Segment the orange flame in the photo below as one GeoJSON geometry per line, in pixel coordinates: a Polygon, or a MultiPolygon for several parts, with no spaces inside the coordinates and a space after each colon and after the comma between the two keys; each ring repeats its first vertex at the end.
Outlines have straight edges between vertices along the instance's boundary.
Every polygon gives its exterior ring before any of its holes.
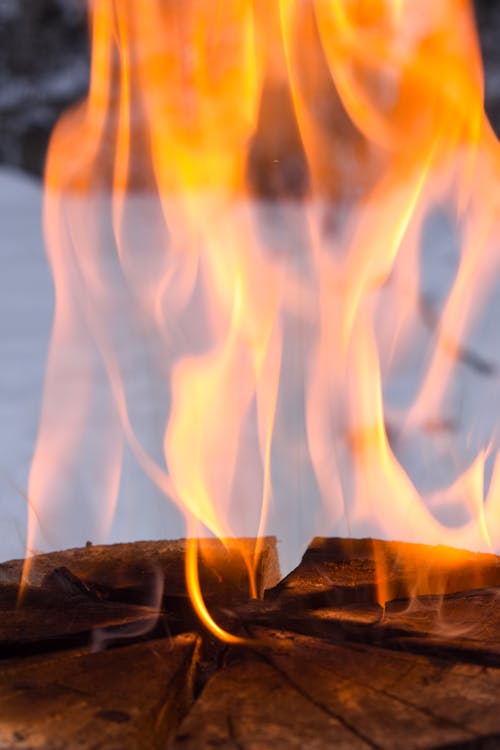
{"type": "MultiPolygon", "coordinates": [[[[223,539],[251,533],[258,539],[252,556],[245,554],[252,592],[262,535],[269,529],[289,538],[343,531],[481,549],[499,546],[500,471],[494,431],[466,450],[452,433],[443,452],[456,463],[454,476],[436,488],[419,490],[397,446],[426,437],[425,424],[445,424],[458,370],[481,359],[468,348],[482,305],[492,295],[497,269],[499,147],[483,111],[481,66],[471,7],[467,0],[280,0],[273,8],[258,0],[190,0],[181,4],[172,0],[97,0],[91,2],[92,68],[88,100],[62,118],[53,135],[47,164],[45,213],[48,250],[54,276],[56,305],[39,435],[30,476],[31,511],[28,546],[40,548],[71,523],[73,508],[67,497],[82,478],[82,455],[90,455],[93,503],[86,508],[86,532],[103,539],[113,524],[126,450],[132,453],[145,474],[183,513],[191,536],[207,531],[223,539]],[[454,284],[422,325],[424,230],[437,209],[447,216],[459,246],[454,284]],[[274,475],[299,474],[298,485],[311,468],[322,504],[313,508],[311,482],[299,507],[305,530],[296,532],[274,475]],[[160,432],[152,440],[137,423],[136,405],[148,389],[133,380],[141,366],[149,375],[160,432]],[[420,382],[402,408],[390,407],[389,390],[415,369],[420,382]],[[491,459],[494,466],[487,489],[483,477],[491,459]],[[388,421],[396,429],[398,441],[388,438],[388,421]],[[446,522],[455,507],[460,521],[446,522]]],[[[215,622],[205,606],[197,572],[197,545],[189,543],[185,569],[194,605],[206,626],[222,639],[238,641],[215,622]]]]}

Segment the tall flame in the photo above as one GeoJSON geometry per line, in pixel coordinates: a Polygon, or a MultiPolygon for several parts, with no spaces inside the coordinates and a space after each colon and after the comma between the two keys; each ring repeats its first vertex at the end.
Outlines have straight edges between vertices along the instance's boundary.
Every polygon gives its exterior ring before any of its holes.
{"type": "MultiPolygon", "coordinates": [[[[87,498],[82,534],[104,539],[112,526],[126,454],[131,452],[146,475],[184,514],[188,537],[211,533],[226,541],[247,533],[257,538],[254,554],[246,557],[251,594],[262,535],[271,530],[298,546],[314,533],[372,534],[480,549],[499,547],[500,470],[495,423],[488,430],[446,427],[463,370],[495,382],[495,365],[475,349],[474,331],[493,296],[498,267],[499,146],[483,111],[481,63],[470,2],[459,0],[279,0],[273,7],[258,0],[146,0],[96,0],[90,3],[92,65],[89,97],[61,120],[53,134],[46,171],[45,221],[48,251],[54,277],[56,306],[39,434],[30,477],[29,549],[48,546],[72,524],[74,492],[87,498]],[[425,288],[426,255],[434,246],[438,255],[453,236],[454,279],[436,301],[425,288]],[[433,449],[454,472],[419,488],[408,467],[406,447],[414,445],[424,478],[433,449]],[[151,423],[143,424],[136,404],[147,400],[151,423]],[[294,484],[299,509],[286,495],[294,484]]],[[[205,607],[197,573],[197,543],[189,543],[186,567],[192,600],[205,624],[221,638],[235,639],[216,624],[205,607]]]]}

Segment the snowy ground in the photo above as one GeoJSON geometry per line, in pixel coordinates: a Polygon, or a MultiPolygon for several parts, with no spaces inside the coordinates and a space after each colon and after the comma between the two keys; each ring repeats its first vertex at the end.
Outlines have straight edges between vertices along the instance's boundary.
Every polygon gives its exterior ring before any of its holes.
{"type": "MultiPolygon", "coordinates": [[[[24,555],[26,539],[27,479],[37,433],[45,363],[53,310],[52,282],[44,251],[41,223],[41,185],[19,173],[7,170],[0,172],[0,307],[0,560],[24,555]]],[[[499,289],[493,288],[487,312],[473,328],[463,362],[458,366],[444,421],[399,438],[397,416],[403,412],[422,374],[425,354],[432,332],[424,321],[404,369],[385,385],[385,395],[395,422],[388,425],[394,451],[421,493],[451,481],[455,470],[467,468],[480,446],[490,444],[496,454],[496,427],[500,411],[499,374],[500,370],[499,289]]],[[[82,459],[83,468],[56,472],[70,500],[66,526],[58,533],[46,530],[44,549],[84,544],[88,538],[95,542],[181,536],[185,531],[181,517],[144,476],[126,450],[117,514],[106,537],[99,536],[94,519],[98,461],[90,449],[89,459],[82,459]]],[[[320,534],[383,535],[382,528],[369,520],[360,520],[352,526],[347,518],[328,528],[319,510],[318,492],[310,466],[301,465],[304,454],[298,442],[292,454],[280,455],[280,441],[274,452],[275,509],[271,518],[271,531],[283,539],[282,560],[285,570],[295,563],[311,535],[320,534]]],[[[422,290],[431,310],[440,311],[458,264],[455,232],[439,214],[428,223],[422,260],[422,290]]],[[[139,373],[132,373],[131,386],[137,393],[135,419],[140,437],[152,452],[160,451],[162,422],[158,398],[139,373]]],[[[303,408],[294,401],[294,408],[281,404],[277,432],[289,437],[291,445],[305,429],[303,408]]],[[[432,509],[435,517],[448,526],[457,527],[468,519],[464,508],[452,502],[432,509]]],[[[288,390],[304,375],[297,348],[284,346],[284,370],[289,373],[288,390]]],[[[98,395],[93,434],[100,435],[109,427],[98,395]]],[[[388,309],[400,291],[386,288],[388,309]]],[[[491,459],[486,466],[486,487],[491,473],[491,459]]],[[[241,476],[239,480],[242,489],[252,478],[241,476]]],[[[132,351],[129,362],[134,362],[136,351],[132,351]]],[[[50,512],[41,524],[49,524],[50,512]]]]}
{"type": "Polygon", "coordinates": [[[41,227],[41,189],[39,183],[13,171],[3,170],[0,174],[0,262],[2,270],[0,280],[0,409],[0,559],[19,556],[22,552],[26,537],[26,497],[27,479],[37,428],[45,360],[52,315],[52,283],[44,252],[41,227]]]}
{"type": "MultiPolygon", "coordinates": [[[[36,439],[42,394],[44,371],[53,313],[53,284],[44,249],[41,213],[41,184],[18,172],[4,168],[0,173],[0,267],[0,360],[2,364],[0,372],[0,560],[23,556],[26,542],[27,490],[29,469],[36,439]]],[[[166,505],[162,497],[138,471],[129,467],[125,475],[120,507],[109,541],[163,537],[174,538],[183,535],[183,524],[177,512],[166,505]],[[143,502],[145,493],[149,500],[143,502]]],[[[45,548],[83,544],[90,525],[85,520],[88,515],[81,501],[92,494],[96,478],[90,475],[87,479],[89,487],[73,486],[72,522],[64,530],[62,537],[49,533],[45,548]]]]}

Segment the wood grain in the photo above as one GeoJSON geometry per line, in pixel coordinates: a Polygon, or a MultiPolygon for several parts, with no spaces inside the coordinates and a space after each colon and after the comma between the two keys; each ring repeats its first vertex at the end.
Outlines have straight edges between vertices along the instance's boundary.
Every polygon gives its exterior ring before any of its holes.
{"type": "Polygon", "coordinates": [[[155,640],[102,652],[74,651],[0,663],[0,747],[19,750],[69,750],[75,748],[91,748],[95,750],[153,750],[166,747],[169,738],[191,705],[193,698],[193,665],[196,657],[197,639],[194,635],[182,635],[172,639],[155,640]]]}
{"type": "MultiPolygon", "coordinates": [[[[0,725],[0,748],[139,748],[266,750],[328,750],[332,747],[381,750],[482,749],[500,747],[500,566],[498,557],[433,547],[366,540],[314,540],[297,569],[266,591],[263,600],[249,600],[243,585],[242,566],[224,581],[222,573],[235,562],[217,545],[200,561],[210,611],[220,625],[250,642],[247,646],[229,646],[216,640],[198,622],[187,598],[183,576],[183,543],[149,543],[74,551],[37,558],[19,610],[16,606],[20,571],[19,562],[0,569],[9,583],[0,584],[0,725]],[[157,598],[158,606],[144,606],[146,584],[166,580],[157,598]],[[75,637],[101,651],[72,650],[75,637]],[[33,696],[33,724],[26,720],[33,696]],[[96,705],[87,696],[99,693],[96,705]]],[[[276,581],[275,548],[270,547],[268,573],[264,559],[261,580],[276,581]]]]}

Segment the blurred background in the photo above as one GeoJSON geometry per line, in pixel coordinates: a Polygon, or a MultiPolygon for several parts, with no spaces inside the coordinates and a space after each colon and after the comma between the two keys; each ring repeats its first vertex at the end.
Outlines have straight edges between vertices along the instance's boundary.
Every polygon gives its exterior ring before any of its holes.
{"type": "MultiPolygon", "coordinates": [[[[85,0],[0,0],[0,163],[16,167],[38,176],[42,174],[46,148],[52,127],[62,111],[70,104],[85,95],[88,80],[89,56],[85,0]]],[[[500,2],[496,0],[475,0],[475,6],[485,69],[485,95],[486,109],[496,131],[500,133],[500,2]]]]}

